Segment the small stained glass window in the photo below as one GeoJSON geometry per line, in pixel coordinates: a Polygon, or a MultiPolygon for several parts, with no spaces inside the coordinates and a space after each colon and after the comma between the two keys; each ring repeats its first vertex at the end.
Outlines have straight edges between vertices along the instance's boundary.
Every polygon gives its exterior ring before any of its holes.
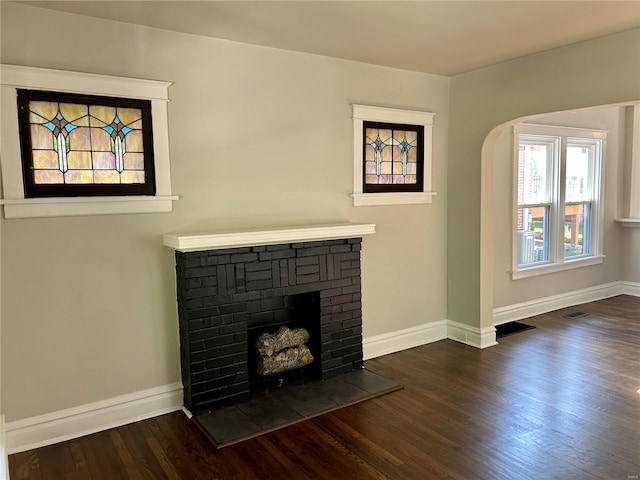
{"type": "Polygon", "coordinates": [[[363,126],[363,160],[364,164],[363,187],[363,192],[367,193],[384,192],[421,192],[423,188],[423,135],[424,127],[420,125],[410,125],[374,122],[364,121],[363,126]]]}
{"type": "Polygon", "coordinates": [[[151,102],[145,100],[83,95],[46,91],[18,90],[18,101],[20,133],[25,191],[25,197],[129,195],[155,195],[155,187],[151,117],[151,102]]]}

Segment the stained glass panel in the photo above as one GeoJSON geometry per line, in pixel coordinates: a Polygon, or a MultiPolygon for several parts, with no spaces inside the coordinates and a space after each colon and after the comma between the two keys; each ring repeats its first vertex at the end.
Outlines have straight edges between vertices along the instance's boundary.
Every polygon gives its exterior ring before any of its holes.
{"type": "Polygon", "coordinates": [[[18,100],[21,125],[21,140],[26,196],[122,195],[155,193],[152,150],[150,102],[146,101],[24,90],[19,90],[18,100]],[[51,189],[55,185],[68,188],[51,189]],[[110,186],[121,185],[117,190],[110,186]]]}
{"type": "Polygon", "coordinates": [[[364,180],[363,191],[368,192],[401,191],[421,191],[420,176],[422,165],[418,162],[422,162],[422,126],[379,123],[375,122],[364,122],[363,148],[364,164],[364,180]]]}

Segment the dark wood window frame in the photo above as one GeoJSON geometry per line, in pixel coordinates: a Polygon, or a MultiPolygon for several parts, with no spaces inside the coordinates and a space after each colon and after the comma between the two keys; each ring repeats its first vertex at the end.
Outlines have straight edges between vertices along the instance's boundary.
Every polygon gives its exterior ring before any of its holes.
{"type": "Polygon", "coordinates": [[[362,182],[363,193],[380,193],[403,192],[424,192],[424,126],[420,125],[416,125],[395,123],[368,121],[364,120],[362,130],[362,165],[363,169],[362,182]],[[417,131],[417,161],[416,184],[366,184],[366,149],[367,145],[366,138],[366,128],[381,128],[394,130],[417,131]]]}
{"type": "Polygon", "coordinates": [[[86,196],[90,197],[109,196],[155,195],[156,191],[151,112],[151,101],[147,100],[47,91],[21,89],[17,89],[18,105],[18,116],[24,187],[25,198],[68,197],[86,196]],[[142,110],[142,122],[145,182],[140,184],[36,184],[33,177],[32,144],[29,117],[29,101],[46,101],[121,107],[138,108],[142,110]]]}

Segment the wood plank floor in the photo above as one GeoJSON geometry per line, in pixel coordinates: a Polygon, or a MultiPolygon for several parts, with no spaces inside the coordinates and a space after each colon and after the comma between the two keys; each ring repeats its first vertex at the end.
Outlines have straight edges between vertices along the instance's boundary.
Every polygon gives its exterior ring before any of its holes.
{"type": "Polygon", "coordinates": [[[11,480],[45,479],[181,479],[267,480],[276,479],[489,479],[493,480],[606,479],[638,479],[640,465],[640,297],[620,296],[526,319],[537,328],[500,339],[499,345],[482,351],[448,340],[367,361],[367,368],[407,386],[402,390],[347,408],[217,451],[180,411],[59,444],[9,456],[11,480]],[[573,320],[562,316],[580,309],[590,315],[573,320]]]}

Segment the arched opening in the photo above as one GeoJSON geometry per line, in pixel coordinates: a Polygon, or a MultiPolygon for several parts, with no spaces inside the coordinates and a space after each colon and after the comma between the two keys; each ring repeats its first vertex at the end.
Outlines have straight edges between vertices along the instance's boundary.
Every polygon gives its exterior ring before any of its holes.
{"type": "Polygon", "coordinates": [[[629,102],[521,117],[495,127],[484,139],[481,156],[481,182],[480,303],[482,328],[522,318],[569,305],[573,298],[578,304],[588,291],[601,298],[614,291],[605,287],[625,279],[625,259],[633,255],[633,242],[637,237],[636,233],[620,227],[615,219],[624,215],[624,206],[630,194],[628,180],[632,159],[629,153],[631,137],[638,126],[633,124],[632,107],[640,102],[629,102]],[[607,257],[603,264],[513,281],[511,274],[513,199],[513,126],[524,122],[556,126],[600,129],[608,132],[604,162],[603,198],[604,206],[604,252],[607,257]]]}

